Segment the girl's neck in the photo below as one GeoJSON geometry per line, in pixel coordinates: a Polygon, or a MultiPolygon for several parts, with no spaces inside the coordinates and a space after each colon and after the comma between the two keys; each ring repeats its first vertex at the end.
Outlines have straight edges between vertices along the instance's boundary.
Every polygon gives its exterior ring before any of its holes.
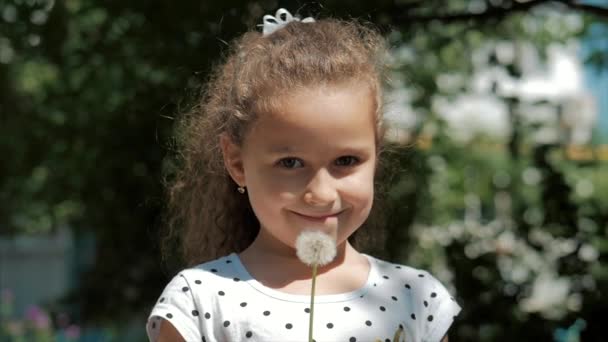
{"type": "MultiPolygon", "coordinates": [[[[269,287],[276,288],[283,288],[288,286],[293,283],[310,281],[312,277],[312,271],[310,267],[300,261],[294,250],[283,250],[278,253],[275,251],[264,248],[260,244],[257,239],[248,248],[239,254],[239,258],[244,266],[253,277],[260,282],[269,287]]],[[[337,253],[335,259],[329,264],[319,268],[317,272],[319,277],[331,278],[332,274],[339,275],[348,268],[356,266],[367,265],[367,259],[351,246],[349,242],[345,241],[337,246],[337,253]]]]}

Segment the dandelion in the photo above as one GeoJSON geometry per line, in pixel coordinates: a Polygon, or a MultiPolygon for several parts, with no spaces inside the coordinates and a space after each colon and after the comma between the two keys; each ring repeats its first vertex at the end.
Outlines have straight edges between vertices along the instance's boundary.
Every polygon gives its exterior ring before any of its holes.
{"type": "Polygon", "coordinates": [[[296,250],[298,258],[304,263],[312,267],[314,265],[323,266],[334,260],[336,253],[336,248],[334,240],[328,235],[320,231],[307,230],[300,233],[296,241],[296,250]]]}
{"type": "Polygon", "coordinates": [[[336,250],[335,241],[328,235],[320,231],[308,230],[300,233],[300,234],[296,240],[296,254],[301,261],[311,267],[312,267],[312,274],[311,297],[309,325],[309,342],[313,341],[312,337],[314,310],[314,302],[317,267],[326,265],[334,259],[336,254],[336,250]]]}

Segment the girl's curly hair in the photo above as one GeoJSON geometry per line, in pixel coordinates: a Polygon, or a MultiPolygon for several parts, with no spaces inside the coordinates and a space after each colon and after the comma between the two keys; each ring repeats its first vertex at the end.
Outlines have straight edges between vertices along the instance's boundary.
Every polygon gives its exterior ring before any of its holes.
{"type": "MultiPolygon", "coordinates": [[[[281,97],[298,88],[352,82],[366,82],[375,98],[377,125],[377,154],[381,153],[384,134],[382,119],[382,88],[384,73],[384,59],[387,52],[386,40],[373,27],[355,20],[322,19],[312,23],[293,22],[265,37],[259,32],[249,31],[233,42],[226,59],[211,76],[198,102],[177,121],[176,134],[176,150],[173,171],[166,182],[168,200],[164,218],[166,229],[161,246],[164,257],[175,256],[176,248],[181,259],[177,262],[191,266],[234,252],[240,252],[250,245],[259,231],[259,223],[246,197],[236,192],[236,186],[225,169],[219,142],[219,135],[226,132],[233,141],[240,145],[247,130],[258,116],[281,107],[281,97]]],[[[356,247],[363,248],[376,238],[383,238],[383,229],[374,229],[378,224],[378,197],[385,191],[376,184],[377,196],[369,220],[348,239],[356,247]]]]}

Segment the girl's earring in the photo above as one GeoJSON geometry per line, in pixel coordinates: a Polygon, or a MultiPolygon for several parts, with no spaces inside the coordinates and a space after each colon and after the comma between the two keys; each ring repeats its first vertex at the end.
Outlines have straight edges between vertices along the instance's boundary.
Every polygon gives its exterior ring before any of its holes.
{"type": "Polygon", "coordinates": [[[245,191],[245,187],[241,186],[239,186],[238,185],[237,190],[240,194],[244,194],[246,190],[245,191]]]}

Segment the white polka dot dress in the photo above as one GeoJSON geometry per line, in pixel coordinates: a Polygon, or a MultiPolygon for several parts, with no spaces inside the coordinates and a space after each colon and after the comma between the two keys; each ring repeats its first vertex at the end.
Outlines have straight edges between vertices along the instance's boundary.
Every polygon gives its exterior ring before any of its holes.
{"type": "MultiPolygon", "coordinates": [[[[171,322],[186,341],[206,341],[210,342],[237,341],[307,341],[310,300],[309,296],[288,294],[266,287],[251,277],[240,261],[236,253],[181,271],[166,287],[151,312],[146,328],[150,341],[156,341],[160,325],[163,319],[171,322]]],[[[407,342],[440,341],[461,309],[442,284],[427,272],[387,262],[364,254],[369,259],[371,267],[366,284],[356,291],[340,294],[315,296],[314,341],[393,341],[396,330],[403,327],[407,342]]]]}

